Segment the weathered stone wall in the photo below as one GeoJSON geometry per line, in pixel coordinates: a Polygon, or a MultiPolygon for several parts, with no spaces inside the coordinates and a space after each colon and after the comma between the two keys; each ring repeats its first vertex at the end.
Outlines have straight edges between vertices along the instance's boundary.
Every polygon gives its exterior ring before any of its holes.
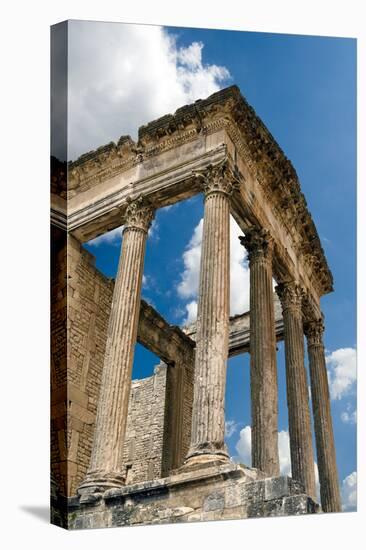
{"type": "Polygon", "coordinates": [[[66,431],[67,371],[67,277],[66,234],[52,227],[51,270],[51,387],[51,473],[57,487],[65,494],[67,486],[67,480],[66,431]]]}
{"type": "Polygon", "coordinates": [[[123,461],[126,467],[127,484],[159,478],[162,474],[162,463],[164,436],[166,380],[168,367],[164,363],[155,367],[153,376],[132,382],[129,405],[123,461]]]}
{"type": "Polygon", "coordinates": [[[106,338],[114,282],[102,275],[94,266],[94,257],[84,249],[76,239],[70,237],[68,249],[68,304],[69,338],[68,385],[68,403],[69,411],[68,434],[70,443],[68,451],[69,469],[69,495],[74,494],[78,485],[85,475],[90,461],[92,442],[103,366],[106,338]]]}

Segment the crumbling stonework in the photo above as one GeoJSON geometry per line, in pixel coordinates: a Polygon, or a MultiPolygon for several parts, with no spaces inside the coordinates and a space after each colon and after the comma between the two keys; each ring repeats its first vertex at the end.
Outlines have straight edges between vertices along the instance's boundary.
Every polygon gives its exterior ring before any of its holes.
{"type": "Polygon", "coordinates": [[[76,529],[148,524],[175,523],[202,521],[309,514],[319,512],[319,506],[303,492],[301,485],[287,477],[279,477],[265,478],[256,470],[229,463],[189,472],[176,474],[164,479],[132,485],[107,491],[102,497],[95,498],[80,504],[76,498],[70,501],[69,528],[76,529]]]}

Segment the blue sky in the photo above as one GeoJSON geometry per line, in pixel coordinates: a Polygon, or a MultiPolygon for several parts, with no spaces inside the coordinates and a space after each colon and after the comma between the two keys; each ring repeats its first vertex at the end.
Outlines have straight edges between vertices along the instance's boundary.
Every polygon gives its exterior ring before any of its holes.
{"type": "MultiPolygon", "coordinates": [[[[356,327],[356,77],[356,40],[347,39],[241,32],[151,27],[117,24],[71,22],[69,37],[70,43],[69,95],[70,159],[128,132],[136,138],[138,126],[230,84],[236,83],[294,165],[334,277],[335,292],[321,299],[326,322],[325,343],[330,383],[338,465],[345,509],[355,509],[354,492],[356,481],[356,392],[355,369],[356,327]]],[[[143,296],[172,323],[180,325],[194,314],[200,243],[200,223],[203,213],[202,195],[158,212],[148,240],[145,264],[143,296]]],[[[230,359],[228,366],[226,408],[228,427],[227,443],[231,454],[247,460],[250,444],[249,356],[245,355],[230,359]]],[[[116,273],[121,239],[118,231],[85,245],[95,255],[98,268],[112,278],[116,273]]],[[[283,473],[288,473],[288,427],[283,346],[281,342],[278,353],[280,453],[283,473]]],[[[233,243],[234,301],[244,307],[247,301],[248,273],[245,253],[233,243]]],[[[151,353],[137,345],[133,378],[149,376],[158,360],[151,353]]],[[[232,243],[237,240],[237,228],[232,226],[232,243]]]]}

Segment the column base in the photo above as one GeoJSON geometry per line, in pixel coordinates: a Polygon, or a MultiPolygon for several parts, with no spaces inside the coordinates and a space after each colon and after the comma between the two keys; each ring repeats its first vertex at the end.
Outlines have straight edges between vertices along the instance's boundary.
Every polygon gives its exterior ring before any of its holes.
{"type": "Polygon", "coordinates": [[[80,502],[89,502],[98,500],[107,490],[124,486],[126,478],[124,473],[120,472],[117,473],[113,472],[107,472],[95,471],[87,474],[87,475],[78,488],[77,492],[80,497],[80,502]]]}
{"type": "Polygon", "coordinates": [[[190,449],[183,464],[178,471],[188,471],[215,466],[230,464],[230,457],[225,444],[221,448],[217,448],[213,445],[203,445],[190,449]]]}

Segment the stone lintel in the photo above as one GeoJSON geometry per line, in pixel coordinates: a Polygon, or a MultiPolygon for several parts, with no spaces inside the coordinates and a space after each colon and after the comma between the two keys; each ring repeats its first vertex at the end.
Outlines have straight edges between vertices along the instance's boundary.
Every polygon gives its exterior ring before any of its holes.
{"type": "Polygon", "coordinates": [[[90,240],[123,224],[128,197],[142,195],[152,203],[156,209],[164,207],[189,198],[201,191],[200,181],[194,177],[194,173],[223,161],[227,154],[226,145],[222,144],[207,151],[203,150],[184,159],[179,162],[175,161],[167,166],[163,162],[160,170],[155,169],[147,170],[148,175],[140,178],[136,175],[129,183],[119,184],[117,189],[110,193],[105,192],[92,201],[84,201],[80,206],[74,207],[70,204],[68,214],[68,229],[82,242],[90,240]]]}
{"type": "Polygon", "coordinates": [[[151,306],[146,301],[141,300],[139,324],[137,337],[138,341],[148,349],[154,353],[163,361],[168,364],[176,363],[183,359],[185,354],[193,354],[195,342],[177,326],[172,326],[151,306]]]}

